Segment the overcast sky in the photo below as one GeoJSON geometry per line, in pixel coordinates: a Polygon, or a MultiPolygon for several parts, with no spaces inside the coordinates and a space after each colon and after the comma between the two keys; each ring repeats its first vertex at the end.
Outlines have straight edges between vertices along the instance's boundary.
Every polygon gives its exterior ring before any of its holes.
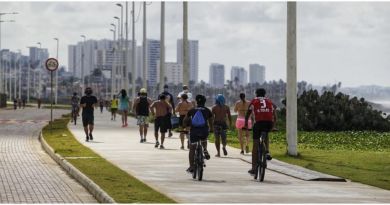
{"type": "MultiPolygon", "coordinates": [[[[297,6],[298,80],[304,80],[312,84],[321,85],[331,84],[341,81],[343,86],[378,85],[389,86],[390,66],[390,2],[377,3],[307,2],[299,2],[297,6]]],[[[286,2],[189,2],[189,38],[199,40],[199,79],[209,81],[209,63],[220,63],[225,65],[226,78],[230,79],[230,70],[232,66],[241,66],[248,70],[249,64],[256,63],[266,65],[266,80],[286,79],[286,2]]],[[[67,45],[77,43],[83,34],[92,39],[112,38],[110,23],[115,23],[113,16],[120,16],[120,8],[113,1],[109,2],[4,2],[0,3],[0,12],[19,12],[19,15],[2,15],[2,20],[15,20],[15,23],[2,23],[2,48],[9,48],[14,51],[20,48],[25,55],[29,46],[36,46],[41,41],[42,46],[49,49],[51,57],[55,57],[56,42],[52,39],[57,36],[60,40],[60,64],[67,65],[67,45]]],[[[176,40],[182,37],[182,2],[166,2],[166,61],[176,61],[176,40]]],[[[160,39],[160,2],[154,2],[147,7],[148,38],[160,39]]],[[[141,2],[135,2],[135,15],[139,16],[136,26],[136,34],[137,44],[140,45],[142,40],[142,15],[141,2]]],[[[131,39],[131,29],[128,37],[131,39]]]]}

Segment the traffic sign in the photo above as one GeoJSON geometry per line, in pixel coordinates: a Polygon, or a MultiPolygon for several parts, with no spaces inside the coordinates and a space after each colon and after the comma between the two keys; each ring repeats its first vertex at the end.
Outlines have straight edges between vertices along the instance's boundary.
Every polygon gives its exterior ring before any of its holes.
{"type": "Polygon", "coordinates": [[[50,58],[48,59],[47,59],[45,63],[46,69],[50,71],[54,71],[58,69],[59,63],[58,65],[58,60],[54,58],[50,58]]]}

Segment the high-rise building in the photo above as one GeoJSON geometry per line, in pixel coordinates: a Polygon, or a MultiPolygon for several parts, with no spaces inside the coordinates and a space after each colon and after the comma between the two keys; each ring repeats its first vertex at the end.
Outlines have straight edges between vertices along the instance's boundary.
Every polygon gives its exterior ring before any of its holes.
{"type": "Polygon", "coordinates": [[[248,82],[252,84],[259,83],[260,85],[263,84],[265,81],[265,69],[266,69],[264,65],[254,64],[250,64],[249,66],[250,82],[248,82]]]}
{"type": "Polygon", "coordinates": [[[68,68],[71,73],[75,76],[76,76],[77,60],[76,61],[77,57],[77,46],[75,45],[68,45],[68,68]]]}
{"type": "Polygon", "coordinates": [[[248,81],[247,80],[247,71],[242,67],[236,66],[232,66],[231,71],[231,81],[233,81],[233,84],[237,85],[241,85],[243,86],[247,85],[248,81]]]}
{"type": "Polygon", "coordinates": [[[212,63],[209,68],[209,82],[212,87],[221,88],[225,87],[224,86],[225,76],[225,70],[224,65],[216,63],[212,63]]]}
{"type": "Polygon", "coordinates": [[[146,55],[147,61],[147,77],[148,85],[151,86],[156,86],[158,81],[159,81],[159,77],[157,73],[158,71],[158,66],[160,58],[160,41],[158,40],[147,40],[147,57],[146,55]]]}
{"type": "MultiPolygon", "coordinates": [[[[198,55],[199,56],[198,52],[199,52],[198,40],[188,40],[188,44],[189,46],[188,50],[189,70],[189,75],[190,73],[189,79],[190,81],[194,81],[196,84],[198,81],[199,59],[198,55]]],[[[177,63],[182,64],[183,64],[183,40],[178,38],[177,43],[177,63]]]]}
{"type": "MultiPolygon", "coordinates": [[[[165,73],[164,71],[166,81],[164,82],[167,83],[172,83],[176,85],[183,82],[183,65],[175,62],[166,62],[165,65],[165,73]]],[[[158,60],[157,72],[158,77],[160,74],[160,65],[158,60]]],[[[157,82],[161,81],[159,80],[161,79],[157,79],[157,82]]]]}

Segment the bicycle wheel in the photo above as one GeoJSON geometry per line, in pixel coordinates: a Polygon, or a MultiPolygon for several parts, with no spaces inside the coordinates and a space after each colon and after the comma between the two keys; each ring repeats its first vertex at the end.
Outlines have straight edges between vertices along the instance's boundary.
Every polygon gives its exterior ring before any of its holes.
{"type": "Polygon", "coordinates": [[[264,143],[261,143],[260,145],[260,149],[261,151],[259,153],[259,164],[258,169],[259,181],[264,181],[265,172],[266,166],[266,158],[265,147],[264,143]]]}
{"type": "Polygon", "coordinates": [[[198,180],[201,181],[203,177],[203,167],[204,163],[203,154],[201,150],[201,147],[199,151],[198,149],[198,167],[197,165],[198,169],[197,167],[198,175],[198,180]]]}
{"type": "Polygon", "coordinates": [[[198,170],[198,163],[197,150],[195,150],[194,161],[194,169],[192,175],[193,179],[196,179],[197,174],[198,170]]]}

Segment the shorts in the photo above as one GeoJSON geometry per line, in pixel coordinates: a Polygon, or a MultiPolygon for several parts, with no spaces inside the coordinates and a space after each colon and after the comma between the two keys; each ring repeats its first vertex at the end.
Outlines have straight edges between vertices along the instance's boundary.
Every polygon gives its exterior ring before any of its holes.
{"type": "Polygon", "coordinates": [[[168,129],[167,117],[165,116],[161,116],[163,117],[158,117],[156,118],[154,123],[155,125],[155,133],[157,133],[160,129],[160,133],[166,133],[168,129]]]}
{"type": "Polygon", "coordinates": [[[145,116],[139,115],[135,118],[137,118],[137,125],[140,126],[148,126],[148,116],[145,116]]]}
{"type": "Polygon", "coordinates": [[[89,114],[83,114],[82,117],[82,122],[84,127],[88,126],[89,125],[94,125],[94,115],[92,114],[93,115],[89,114]]]}
{"type": "Polygon", "coordinates": [[[190,143],[195,143],[199,141],[200,140],[202,141],[207,140],[209,133],[209,128],[207,127],[196,128],[192,127],[190,131],[190,143]]]}
{"type": "Polygon", "coordinates": [[[118,109],[116,108],[111,108],[111,112],[114,113],[116,113],[118,109]]]}
{"type": "Polygon", "coordinates": [[[254,124],[253,129],[253,139],[260,139],[260,136],[261,132],[269,132],[271,131],[273,126],[273,122],[271,121],[258,121],[254,124]]]}
{"type": "MultiPolygon", "coordinates": [[[[235,126],[236,126],[237,129],[243,129],[245,126],[245,117],[237,117],[235,126]]],[[[248,129],[252,129],[252,120],[250,119],[248,119],[248,129]]]]}
{"type": "Polygon", "coordinates": [[[167,129],[171,130],[172,128],[171,118],[172,114],[168,114],[165,116],[167,129]]]}

